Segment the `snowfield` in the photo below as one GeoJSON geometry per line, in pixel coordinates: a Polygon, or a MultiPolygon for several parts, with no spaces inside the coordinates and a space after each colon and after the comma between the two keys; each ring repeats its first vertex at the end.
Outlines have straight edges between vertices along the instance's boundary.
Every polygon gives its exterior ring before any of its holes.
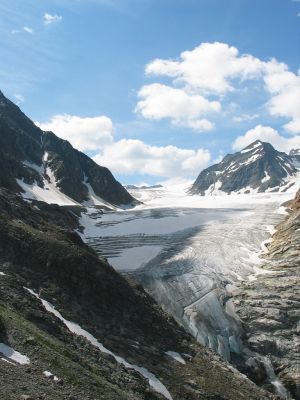
{"type": "Polygon", "coordinates": [[[177,187],[132,190],[131,194],[144,203],[132,210],[128,210],[98,213],[93,209],[82,215],[80,222],[84,229],[81,237],[101,255],[106,257],[116,270],[133,275],[167,312],[172,314],[178,322],[196,337],[199,342],[219,352],[225,359],[230,360],[230,353],[242,351],[240,338],[241,332],[241,324],[229,299],[236,289],[235,283],[244,279],[255,280],[258,274],[267,273],[260,266],[261,261],[260,257],[266,250],[266,246],[277,224],[283,221],[285,209],[281,204],[291,199],[299,186],[295,185],[284,193],[270,193],[241,195],[197,196],[186,195],[186,186],[177,187]]]}
{"type": "Polygon", "coordinates": [[[30,359],[26,356],[15,350],[11,347],[3,343],[0,343],[0,354],[7,358],[3,358],[4,362],[7,359],[21,365],[25,365],[30,363],[30,359]]]}

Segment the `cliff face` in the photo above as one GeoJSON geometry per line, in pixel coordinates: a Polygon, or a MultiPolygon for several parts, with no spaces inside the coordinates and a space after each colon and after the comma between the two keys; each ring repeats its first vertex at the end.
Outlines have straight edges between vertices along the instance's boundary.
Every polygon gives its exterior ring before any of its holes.
{"type": "MultiPolygon", "coordinates": [[[[281,381],[291,394],[294,399],[300,399],[300,341],[299,336],[300,298],[300,192],[299,190],[291,205],[292,209],[284,222],[280,224],[269,245],[262,267],[263,271],[252,282],[242,283],[240,287],[240,293],[235,300],[236,310],[244,324],[245,333],[245,343],[254,351],[268,357],[272,363],[275,371],[281,381]]],[[[260,378],[256,376],[256,380],[260,378]]]]}
{"type": "Polygon", "coordinates": [[[3,354],[3,345],[8,346],[28,358],[28,364],[19,364],[10,358],[0,359],[0,395],[7,400],[20,398],[71,399],[85,400],[98,399],[146,400],[165,399],[244,400],[271,399],[272,395],[264,392],[210,351],[200,345],[157,306],[141,287],[130,283],[116,273],[106,261],[98,258],[94,251],[84,244],[76,233],[68,230],[67,226],[74,228],[77,220],[72,211],[39,203],[34,205],[26,203],[8,190],[0,189],[0,350],[3,354]],[[51,372],[53,376],[46,376],[45,371],[51,372]]]}

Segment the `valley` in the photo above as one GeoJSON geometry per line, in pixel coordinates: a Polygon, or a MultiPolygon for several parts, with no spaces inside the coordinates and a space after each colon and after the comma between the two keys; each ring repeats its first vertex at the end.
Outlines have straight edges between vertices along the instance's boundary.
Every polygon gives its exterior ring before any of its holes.
{"type": "MultiPolygon", "coordinates": [[[[244,340],[244,327],[234,305],[236,295],[242,296],[244,283],[254,284],[258,280],[268,279],[275,273],[262,268],[263,258],[267,251],[267,245],[272,241],[271,236],[276,231],[275,226],[282,222],[286,214],[282,204],[294,197],[291,188],[288,193],[267,193],[251,195],[211,196],[206,197],[194,196],[187,196],[182,188],[157,188],[144,190],[135,190],[130,193],[144,203],[134,209],[101,213],[91,209],[80,218],[81,225],[85,227],[81,237],[102,256],[106,257],[116,270],[142,284],[149,294],[189,332],[202,344],[219,353],[223,358],[247,373],[253,374],[245,364],[251,358],[262,361],[256,353],[249,350],[244,340]]],[[[276,380],[276,391],[285,398],[289,398],[280,382],[276,380]]],[[[270,386],[275,378],[269,378],[270,386]]]]}
{"type": "Polygon", "coordinates": [[[41,130],[13,103],[0,92],[0,392],[5,400],[25,399],[73,400],[150,400],[166,398],[176,400],[229,400],[299,399],[299,308],[299,196],[291,203],[299,186],[298,149],[289,154],[277,151],[268,143],[256,141],[241,151],[224,157],[222,161],[202,171],[193,185],[122,186],[110,171],[51,132],[41,130]]]}

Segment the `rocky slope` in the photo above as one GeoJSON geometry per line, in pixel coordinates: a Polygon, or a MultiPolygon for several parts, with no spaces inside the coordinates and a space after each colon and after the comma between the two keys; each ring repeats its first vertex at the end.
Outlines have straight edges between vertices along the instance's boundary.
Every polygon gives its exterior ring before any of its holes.
{"type": "Polygon", "coordinates": [[[300,149],[292,149],[289,153],[289,155],[292,160],[293,164],[299,168],[300,162],[300,149]]]}
{"type": "Polygon", "coordinates": [[[80,237],[66,227],[75,228],[77,219],[74,213],[56,206],[50,206],[43,203],[28,204],[14,194],[2,188],[0,194],[0,348],[0,358],[0,396],[6,400],[15,399],[84,400],[99,399],[136,399],[213,400],[272,399],[272,395],[263,391],[223,361],[215,354],[200,345],[157,306],[141,287],[127,281],[115,272],[109,264],[81,241],[80,237]],[[14,356],[22,360],[28,362],[23,364],[13,361],[14,356]]]}
{"type": "Polygon", "coordinates": [[[273,191],[284,191],[292,185],[288,180],[295,175],[297,170],[293,164],[291,157],[284,153],[276,151],[269,143],[265,143],[257,140],[239,152],[226,155],[220,163],[211,166],[201,172],[192,186],[190,190],[190,194],[210,195],[218,194],[243,193],[273,191]]]}
{"type": "Polygon", "coordinates": [[[0,90],[0,185],[16,192],[21,192],[26,197],[40,199],[51,203],[68,204],[81,203],[93,205],[102,205],[106,202],[115,205],[132,205],[137,203],[121,184],[117,182],[111,173],[107,168],[100,166],[87,156],[73,148],[70,143],[57,137],[54,133],[42,131],[28,118],[23,114],[19,108],[5,97],[0,90]]]}
{"type": "MultiPolygon", "coordinates": [[[[254,281],[241,284],[237,297],[233,297],[236,307],[236,311],[242,320],[245,332],[245,342],[251,350],[267,357],[272,364],[276,373],[281,381],[290,393],[293,399],[300,399],[300,340],[299,336],[300,302],[300,239],[299,233],[300,225],[300,190],[291,204],[291,212],[284,222],[279,225],[272,241],[268,246],[268,251],[262,266],[264,273],[257,275],[254,281]]],[[[263,380],[266,374],[265,368],[259,367],[259,361],[256,365],[257,373],[255,379],[258,383],[263,380]]],[[[255,356],[252,360],[255,366],[255,356]]]]}

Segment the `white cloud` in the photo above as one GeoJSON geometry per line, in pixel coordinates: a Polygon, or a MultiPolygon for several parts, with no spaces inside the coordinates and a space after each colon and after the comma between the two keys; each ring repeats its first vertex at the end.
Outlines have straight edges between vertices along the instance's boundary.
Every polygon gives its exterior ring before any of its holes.
{"type": "Polygon", "coordinates": [[[244,122],[248,122],[253,120],[259,118],[259,115],[257,114],[249,115],[251,114],[241,114],[241,115],[233,117],[233,122],[238,122],[236,123],[244,122]]]}
{"type": "Polygon", "coordinates": [[[288,66],[273,59],[269,62],[265,64],[265,74],[264,79],[266,87],[271,96],[268,106],[270,114],[274,116],[286,117],[290,119],[290,121],[284,125],[285,130],[290,133],[295,134],[300,133],[300,74],[295,74],[288,70],[288,66]]]}
{"type": "Polygon", "coordinates": [[[173,123],[175,125],[191,128],[197,132],[203,132],[212,130],[216,126],[212,122],[206,119],[198,119],[194,120],[190,119],[192,120],[174,120],[173,123]]]}
{"type": "Polygon", "coordinates": [[[177,81],[194,89],[202,90],[205,92],[221,94],[234,89],[230,81],[235,78],[243,80],[256,78],[260,76],[262,71],[262,62],[258,59],[250,55],[239,55],[238,49],[225,43],[213,42],[215,43],[204,43],[190,51],[185,51],[181,53],[179,60],[169,60],[157,59],[149,63],[146,67],[146,71],[147,75],[168,76],[173,78],[177,81]]]}
{"type": "Polygon", "coordinates": [[[233,150],[240,150],[250,144],[256,140],[260,140],[262,141],[271,143],[277,150],[287,152],[294,148],[300,148],[300,135],[295,136],[287,138],[279,134],[278,131],[269,126],[256,125],[256,127],[246,132],[245,135],[237,137],[232,146],[233,150]]]}
{"type": "MultiPolygon", "coordinates": [[[[34,29],[26,26],[24,26],[23,29],[24,31],[30,34],[33,34],[34,33],[34,29]]],[[[14,32],[17,33],[16,29],[14,32]]]]}
{"type": "Polygon", "coordinates": [[[35,122],[42,130],[52,131],[59,136],[59,137],[69,141],[76,148],[83,151],[92,150],[98,150],[108,145],[113,143],[113,125],[111,119],[105,116],[91,117],[81,117],[65,114],[53,116],[49,121],[43,123],[35,122]]]}
{"type": "Polygon", "coordinates": [[[140,113],[145,118],[159,120],[165,118],[171,119],[172,123],[189,127],[198,131],[209,130],[213,129],[213,124],[208,120],[200,118],[202,115],[214,112],[219,112],[221,108],[220,102],[214,101],[210,101],[198,94],[188,94],[186,91],[158,83],[154,83],[154,84],[143,86],[139,92],[138,95],[141,100],[137,104],[135,111],[140,113]]]}
{"type": "Polygon", "coordinates": [[[111,145],[106,147],[101,154],[96,155],[94,159],[98,164],[107,166],[113,173],[126,174],[142,174],[158,176],[170,178],[175,177],[180,177],[193,176],[197,175],[202,168],[206,167],[210,159],[210,154],[208,150],[202,149],[193,150],[189,149],[179,148],[175,146],[151,146],[139,140],[129,139],[123,139],[111,145]]]}
{"type": "Polygon", "coordinates": [[[18,93],[16,93],[15,92],[14,97],[17,101],[17,104],[23,103],[25,100],[25,99],[23,95],[18,93]]]}
{"type": "Polygon", "coordinates": [[[56,15],[57,14],[52,15],[48,13],[45,13],[43,17],[44,24],[48,25],[53,23],[58,22],[62,20],[62,16],[56,15]]]}
{"type": "MultiPolygon", "coordinates": [[[[179,59],[155,59],[146,66],[145,71],[148,76],[169,77],[172,82],[170,87],[156,83],[142,87],[139,93],[140,100],[136,108],[146,118],[170,118],[173,123],[178,123],[194,129],[197,124],[202,131],[201,123],[189,122],[197,120],[212,111],[212,104],[218,104],[218,112],[221,108],[221,101],[226,102],[226,94],[231,93],[231,97],[241,95],[242,90],[245,96],[252,96],[253,92],[248,93],[248,87],[245,81],[256,80],[256,90],[269,94],[269,100],[266,105],[271,117],[283,117],[288,120],[283,126],[286,131],[292,134],[300,133],[300,109],[299,105],[300,91],[300,71],[296,74],[289,70],[288,66],[274,59],[265,61],[248,54],[240,54],[237,48],[224,43],[216,42],[212,43],[203,43],[193,49],[181,53],[179,59]],[[218,101],[211,101],[212,94],[218,101]]],[[[233,122],[251,121],[252,117],[245,109],[241,116],[234,117],[233,122]]],[[[212,129],[213,123],[207,124],[207,130],[212,129]]]]}

